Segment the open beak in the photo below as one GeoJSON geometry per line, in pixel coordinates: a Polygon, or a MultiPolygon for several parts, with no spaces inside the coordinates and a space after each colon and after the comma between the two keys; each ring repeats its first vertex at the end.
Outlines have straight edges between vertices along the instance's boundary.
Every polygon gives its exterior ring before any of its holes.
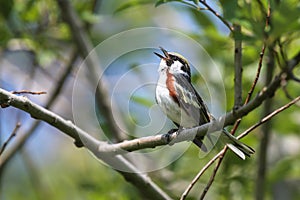
{"type": "Polygon", "coordinates": [[[168,52],[163,48],[161,47],[159,47],[163,53],[164,55],[164,56],[158,53],[155,52],[153,53],[162,59],[164,59],[165,60],[170,59],[168,52]]]}

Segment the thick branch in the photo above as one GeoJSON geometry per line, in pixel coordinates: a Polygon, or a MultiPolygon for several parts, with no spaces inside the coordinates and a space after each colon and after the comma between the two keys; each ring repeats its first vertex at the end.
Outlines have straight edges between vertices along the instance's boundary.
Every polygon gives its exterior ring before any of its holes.
{"type": "MultiPolygon", "coordinates": [[[[123,169],[123,171],[117,171],[120,173],[128,180],[129,180],[135,185],[142,186],[144,193],[142,192],[143,195],[149,195],[156,199],[171,199],[168,195],[161,190],[147,175],[138,173],[127,173],[130,172],[137,172],[137,170],[134,166],[121,156],[115,156],[111,154],[102,154],[98,153],[98,147],[101,146],[107,145],[106,142],[96,140],[86,132],[76,126],[70,121],[66,120],[54,113],[38,105],[33,103],[25,97],[22,97],[11,94],[11,93],[0,88],[0,105],[12,106],[20,109],[24,111],[29,113],[33,118],[41,120],[53,126],[60,130],[64,133],[75,139],[76,143],[83,144],[88,149],[93,152],[95,156],[112,166],[117,164],[119,168],[123,169]]],[[[0,169],[3,163],[1,158],[0,159],[0,169]]],[[[139,186],[137,189],[141,189],[139,186]]]]}
{"type": "Polygon", "coordinates": [[[234,43],[235,41],[234,56],[234,64],[235,68],[234,79],[234,92],[235,90],[234,97],[234,110],[238,109],[242,104],[242,50],[241,31],[241,26],[239,25],[234,24],[234,34],[235,38],[234,43]]]}
{"type": "MultiPolygon", "coordinates": [[[[128,151],[133,151],[146,148],[155,148],[153,147],[169,144],[173,144],[179,142],[193,139],[195,135],[200,136],[205,136],[209,130],[211,132],[219,130],[225,126],[229,125],[235,122],[235,120],[244,116],[262,104],[267,99],[273,96],[277,89],[280,87],[281,77],[286,75],[285,71],[277,75],[273,81],[265,88],[251,101],[234,112],[230,112],[223,116],[218,120],[194,128],[181,130],[179,134],[175,132],[167,137],[163,135],[150,136],[128,141],[126,141],[116,144],[108,144],[104,142],[101,142],[100,150],[106,152],[117,152],[121,149],[128,151]]],[[[83,132],[78,131],[76,126],[64,123],[62,118],[47,110],[33,103],[26,98],[14,95],[7,91],[0,89],[0,105],[5,106],[13,106],[31,114],[35,118],[42,120],[56,127],[61,130],[66,134],[75,139],[79,145],[82,138],[77,135],[83,132]]],[[[300,51],[294,58],[290,60],[288,68],[293,70],[295,66],[299,64],[300,60],[300,51]]]]}
{"type": "MultiPolygon", "coordinates": [[[[31,114],[31,117],[42,120],[48,123],[62,131],[66,134],[73,138],[80,144],[84,143],[86,147],[96,154],[96,156],[110,164],[110,159],[112,155],[104,156],[108,154],[103,154],[99,153],[99,150],[110,152],[120,153],[120,147],[128,151],[132,151],[144,148],[154,147],[161,145],[165,145],[169,143],[173,144],[174,143],[193,139],[196,134],[199,136],[204,136],[209,129],[211,132],[222,129],[220,128],[234,122],[235,120],[244,116],[256,108],[269,97],[273,95],[280,85],[281,80],[281,76],[285,76],[286,72],[281,72],[271,83],[268,87],[263,89],[254,99],[234,112],[231,112],[222,117],[221,120],[205,124],[201,126],[190,129],[184,129],[178,134],[175,133],[166,138],[164,135],[151,136],[117,144],[110,145],[105,142],[98,141],[93,138],[70,122],[65,120],[57,115],[33,103],[26,98],[17,96],[12,94],[11,93],[0,88],[0,103],[3,107],[12,106],[20,109],[31,114]],[[222,119],[225,119],[225,123],[221,123],[222,119]]],[[[288,62],[288,69],[293,69],[300,61],[300,51],[295,57],[288,62]]],[[[140,180],[141,177],[133,176],[132,178],[143,182],[149,186],[149,190],[157,191],[156,185],[148,183],[146,179],[140,180]]],[[[161,196],[163,200],[166,194],[154,191],[155,195],[161,196]]],[[[125,178],[129,176],[127,172],[121,172],[125,178]]],[[[125,161],[118,160],[123,166],[125,161]]],[[[2,160],[0,160],[0,168],[2,165],[2,160]]],[[[124,165],[128,168],[127,164],[124,165]]],[[[122,157],[118,157],[120,160],[122,157]]]]}
{"type": "MultiPolygon", "coordinates": [[[[7,149],[4,155],[3,154],[1,158],[0,175],[4,168],[5,164],[9,162],[9,161],[15,154],[25,143],[29,137],[33,134],[38,127],[41,121],[36,121],[32,123],[30,128],[24,133],[19,135],[17,140],[15,140],[12,144],[9,149],[7,149]]],[[[51,90],[51,92],[47,92],[50,94],[45,105],[46,110],[52,106],[62,90],[65,82],[66,81],[68,76],[72,70],[74,65],[74,63],[77,57],[77,53],[73,50],[70,56],[69,55],[70,59],[67,65],[61,75],[57,81],[55,86],[51,90]]],[[[80,145],[79,142],[77,145],[81,146],[80,145]]]]}
{"type": "MultiPolygon", "coordinates": [[[[179,133],[175,132],[167,137],[163,135],[150,136],[114,144],[108,144],[105,142],[99,142],[99,150],[103,152],[108,152],[123,153],[121,149],[128,151],[133,151],[146,148],[154,148],[154,147],[168,144],[172,144],[193,139],[196,134],[199,136],[205,136],[209,130],[210,133],[221,129],[225,126],[232,124],[235,120],[244,116],[262,104],[263,101],[274,94],[277,89],[279,88],[282,74],[279,74],[268,87],[263,89],[254,99],[234,112],[228,113],[218,120],[208,123],[198,127],[183,130],[179,133]]],[[[0,89],[0,105],[13,106],[31,114],[31,117],[42,120],[52,125],[71,137],[74,138],[77,144],[82,144],[81,140],[87,138],[94,139],[70,122],[67,122],[59,116],[44,108],[33,103],[29,100],[27,98],[14,95],[7,91],[0,89]]]]}

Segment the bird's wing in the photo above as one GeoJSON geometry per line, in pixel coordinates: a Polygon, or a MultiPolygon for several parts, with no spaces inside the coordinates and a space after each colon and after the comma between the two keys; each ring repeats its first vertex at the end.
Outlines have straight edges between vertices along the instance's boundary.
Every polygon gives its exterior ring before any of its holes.
{"type": "Polygon", "coordinates": [[[174,75],[175,80],[174,82],[174,86],[176,90],[177,99],[179,103],[179,104],[186,113],[199,121],[199,125],[201,125],[210,121],[211,121],[211,118],[207,108],[205,104],[200,96],[186,77],[182,75],[174,75]]]}

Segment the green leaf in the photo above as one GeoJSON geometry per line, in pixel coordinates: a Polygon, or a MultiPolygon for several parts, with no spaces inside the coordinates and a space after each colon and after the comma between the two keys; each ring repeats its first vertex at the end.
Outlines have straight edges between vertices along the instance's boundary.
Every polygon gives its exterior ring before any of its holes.
{"type": "Polygon", "coordinates": [[[285,33],[292,33],[300,30],[300,17],[299,12],[300,14],[300,9],[299,2],[295,0],[290,0],[292,1],[283,1],[277,6],[275,6],[274,10],[271,16],[271,27],[272,27],[270,31],[272,37],[275,38],[285,33]]]}
{"type": "Polygon", "coordinates": [[[185,1],[179,0],[160,0],[155,3],[155,7],[157,7],[163,4],[173,2],[178,2],[194,8],[199,10],[200,8],[197,3],[194,2],[196,1],[193,1],[196,5],[193,4],[185,1]]]}
{"type": "Polygon", "coordinates": [[[146,107],[151,107],[153,104],[153,102],[144,97],[133,96],[131,99],[132,99],[132,101],[142,105],[146,107]]]}
{"type": "Polygon", "coordinates": [[[135,6],[139,6],[152,3],[154,1],[152,0],[130,0],[132,1],[127,1],[127,2],[123,4],[114,11],[114,14],[118,13],[127,9],[135,6]]]}
{"type": "Polygon", "coordinates": [[[0,10],[0,16],[1,14],[4,18],[8,18],[12,10],[14,5],[14,1],[10,1],[2,0],[0,2],[1,3],[0,10]]]}
{"type": "Polygon", "coordinates": [[[82,19],[87,22],[91,24],[93,24],[99,22],[100,18],[100,16],[95,14],[90,11],[83,11],[81,15],[82,15],[82,19]]]}
{"type": "Polygon", "coordinates": [[[236,13],[239,9],[238,5],[237,0],[225,1],[227,0],[222,0],[220,1],[221,5],[221,6],[223,10],[223,14],[224,18],[229,19],[227,20],[231,20],[231,19],[235,18],[237,13],[236,13]]]}

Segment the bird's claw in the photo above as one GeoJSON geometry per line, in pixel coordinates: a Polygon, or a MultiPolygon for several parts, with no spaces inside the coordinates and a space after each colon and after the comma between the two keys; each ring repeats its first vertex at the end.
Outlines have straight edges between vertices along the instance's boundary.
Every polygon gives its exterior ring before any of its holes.
{"type": "Polygon", "coordinates": [[[164,134],[163,137],[166,138],[167,143],[170,143],[171,141],[171,136],[173,133],[178,131],[178,129],[172,129],[167,132],[169,133],[164,134]]]}

